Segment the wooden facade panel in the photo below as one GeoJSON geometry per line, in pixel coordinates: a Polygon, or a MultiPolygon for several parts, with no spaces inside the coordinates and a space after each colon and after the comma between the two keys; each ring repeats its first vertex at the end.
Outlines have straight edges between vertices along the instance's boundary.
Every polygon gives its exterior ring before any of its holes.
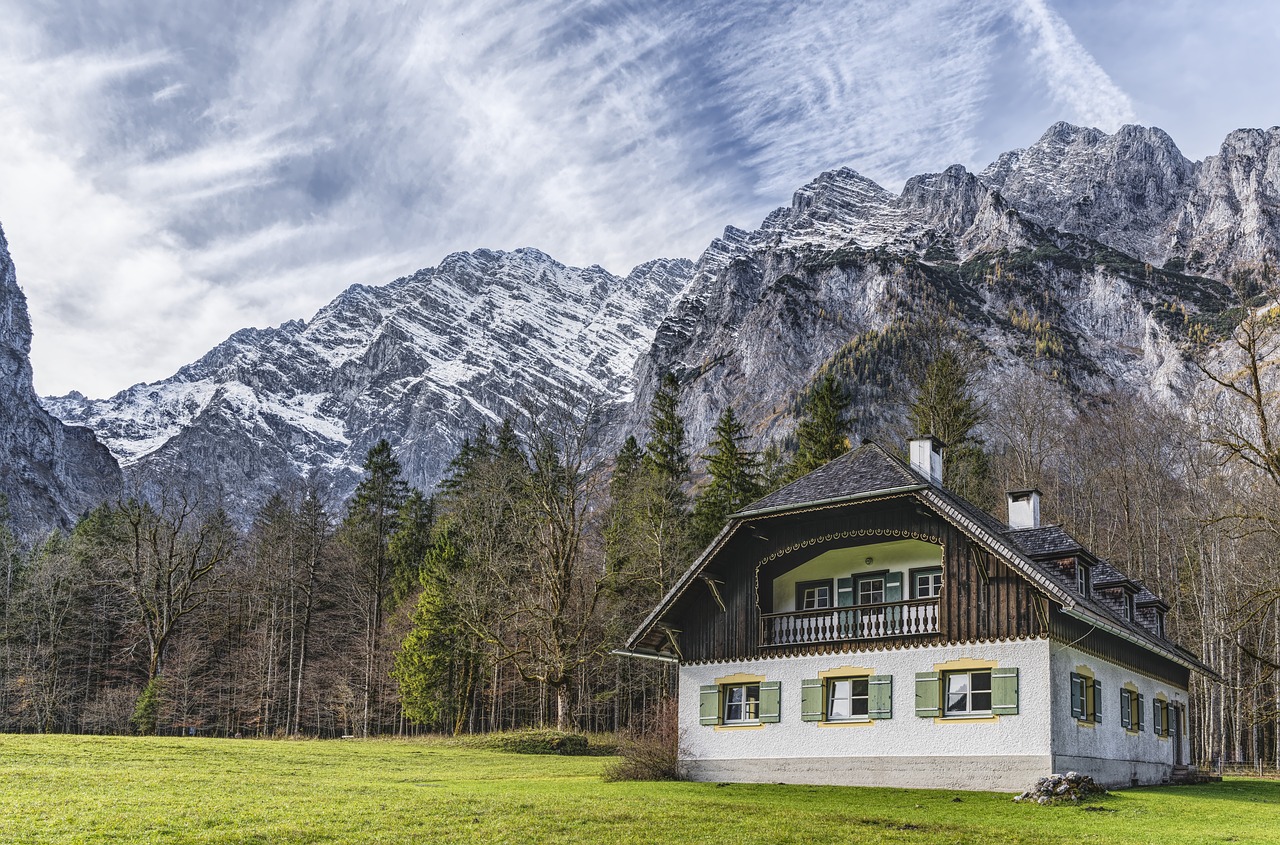
{"type": "Polygon", "coordinates": [[[1123,638],[1099,629],[1085,621],[1062,612],[1061,606],[1055,605],[1050,609],[1050,634],[1053,639],[1069,644],[1074,648],[1184,689],[1189,687],[1190,669],[1143,648],[1136,647],[1123,638]]]}
{"type": "Polygon", "coordinates": [[[801,646],[769,647],[769,655],[826,649],[880,648],[898,643],[918,644],[1029,637],[1045,633],[1033,608],[1034,588],[1025,578],[970,541],[966,535],[909,494],[886,499],[760,518],[742,526],[733,540],[715,556],[705,574],[719,582],[726,609],[720,610],[706,585],[694,583],[671,617],[678,628],[681,657],[686,662],[744,659],[760,654],[760,615],[781,610],[772,606],[772,581],[827,550],[901,539],[918,539],[943,546],[943,584],[939,607],[939,634],[801,646]]]}

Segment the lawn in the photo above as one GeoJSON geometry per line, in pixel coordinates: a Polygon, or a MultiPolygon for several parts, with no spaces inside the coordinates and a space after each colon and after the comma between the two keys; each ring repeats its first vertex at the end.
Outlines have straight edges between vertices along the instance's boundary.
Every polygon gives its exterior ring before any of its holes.
{"type": "Polygon", "coordinates": [[[794,786],[602,782],[602,758],[529,756],[457,746],[438,741],[278,741],[27,736],[0,736],[0,843],[644,843],[1074,843],[1280,843],[1280,783],[1239,778],[1213,785],[1128,790],[1087,806],[1050,808],[1012,804],[1009,795],[936,791],[794,786]]]}

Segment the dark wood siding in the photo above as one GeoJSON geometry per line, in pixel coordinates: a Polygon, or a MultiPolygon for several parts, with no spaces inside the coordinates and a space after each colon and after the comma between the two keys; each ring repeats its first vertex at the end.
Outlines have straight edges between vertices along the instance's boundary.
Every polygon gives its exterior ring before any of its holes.
{"type": "Polygon", "coordinates": [[[741,526],[732,540],[710,561],[703,575],[714,580],[726,607],[721,611],[708,585],[695,581],[665,617],[676,633],[683,662],[743,659],[760,655],[760,614],[772,612],[772,581],[827,550],[905,539],[917,539],[940,544],[944,549],[939,634],[931,635],[767,648],[768,655],[858,650],[933,643],[1023,638],[1047,633],[1035,611],[1033,596],[1037,593],[1028,581],[932,511],[911,494],[884,499],[817,508],[756,519],[741,526]]]}
{"type": "Polygon", "coordinates": [[[1098,629],[1086,622],[1064,613],[1060,606],[1054,605],[1050,613],[1050,634],[1052,638],[1079,650],[1168,683],[1184,690],[1189,688],[1190,669],[1137,646],[1120,637],[1098,629]]]}

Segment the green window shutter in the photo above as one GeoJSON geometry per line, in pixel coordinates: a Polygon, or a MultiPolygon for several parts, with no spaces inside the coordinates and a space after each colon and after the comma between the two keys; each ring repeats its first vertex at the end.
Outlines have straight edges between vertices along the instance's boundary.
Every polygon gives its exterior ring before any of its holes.
{"type": "Polygon", "coordinates": [[[903,600],[903,574],[900,572],[889,572],[885,578],[885,602],[895,602],[903,600]]]}
{"type": "Polygon", "coordinates": [[[801,686],[801,721],[820,721],[824,715],[823,686],[822,679],[802,679],[801,686]]]}
{"type": "Polygon", "coordinates": [[[869,678],[869,717],[874,720],[892,718],[892,675],[874,675],[869,678]]]}
{"type": "Polygon", "coordinates": [[[1120,710],[1122,727],[1128,729],[1132,728],[1132,708],[1131,699],[1132,693],[1126,689],[1120,689],[1120,710]]]}
{"type": "Polygon", "coordinates": [[[1099,724],[1102,720],[1102,704],[1101,685],[1098,681],[1094,680],[1093,685],[1093,721],[1099,724]]]}
{"type": "Polygon", "coordinates": [[[1158,736],[1163,735],[1160,702],[1158,699],[1153,699],[1153,731],[1158,736]]]}
{"type": "Polygon", "coordinates": [[[924,672],[915,674],[915,712],[918,717],[936,717],[940,715],[940,672],[924,672]]]}
{"type": "Polygon", "coordinates": [[[854,605],[854,600],[853,581],[852,577],[845,577],[843,578],[838,578],[836,582],[837,586],[836,590],[838,607],[846,607],[854,605]]]}
{"type": "Polygon", "coordinates": [[[1145,700],[1143,695],[1139,693],[1137,697],[1138,699],[1138,705],[1137,709],[1138,713],[1138,721],[1137,730],[1141,731],[1145,730],[1145,700]]]}
{"type": "Polygon", "coordinates": [[[780,711],[781,695],[780,690],[781,682],[777,681],[761,682],[760,687],[759,718],[760,723],[776,723],[780,721],[780,711]]]}
{"type": "Polygon", "coordinates": [[[1081,676],[1075,673],[1070,673],[1070,680],[1071,702],[1071,713],[1074,718],[1081,719],[1085,717],[1085,713],[1084,690],[1081,676]]]}
{"type": "Polygon", "coordinates": [[[720,703],[720,688],[716,685],[705,685],[700,687],[700,725],[719,725],[721,720],[720,703]]]}
{"type": "Polygon", "coordinates": [[[992,714],[997,715],[1016,715],[1019,711],[1019,689],[1018,685],[1019,671],[1015,666],[1006,668],[996,668],[992,670],[992,714]]]}

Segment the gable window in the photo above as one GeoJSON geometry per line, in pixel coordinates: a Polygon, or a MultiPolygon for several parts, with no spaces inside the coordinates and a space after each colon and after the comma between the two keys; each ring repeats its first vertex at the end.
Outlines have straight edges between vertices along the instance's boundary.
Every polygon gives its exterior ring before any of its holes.
{"type": "Polygon", "coordinates": [[[932,570],[912,572],[911,586],[913,599],[919,599],[932,598],[940,595],[943,575],[941,568],[932,570]]]}
{"type": "Polygon", "coordinates": [[[1120,707],[1122,727],[1132,733],[1140,733],[1144,728],[1144,696],[1129,685],[1121,689],[1120,707]]]}
{"type": "Polygon", "coordinates": [[[801,582],[797,584],[797,610],[805,610],[823,609],[832,607],[833,590],[831,580],[801,582]]]}
{"type": "Polygon", "coordinates": [[[1087,597],[1090,593],[1090,587],[1089,568],[1083,561],[1077,560],[1075,568],[1076,582],[1077,591],[1082,595],[1087,597]]]}
{"type": "Polygon", "coordinates": [[[1082,673],[1072,672],[1070,676],[1071,696],[1071,708],[1072,716],[1079,721],[1091,723],[1101,722],[1101,685],[1095,678],[1082,673]]]}
{"type": "Polygon", "coordinates": [[[984,671],[952,672],[944,675],[945,687],[945,715],[950,716],[983,715],[990,714],[992,709],[991,670],[984,671]]]}
{"type": "Polygon", "coordinates": [[[749,726],[780,722],[781,683],[777,681],[767,681],[760,677],[740,674],[719,679],[720,683],[700,686],[700,725],[749,726]]]}

